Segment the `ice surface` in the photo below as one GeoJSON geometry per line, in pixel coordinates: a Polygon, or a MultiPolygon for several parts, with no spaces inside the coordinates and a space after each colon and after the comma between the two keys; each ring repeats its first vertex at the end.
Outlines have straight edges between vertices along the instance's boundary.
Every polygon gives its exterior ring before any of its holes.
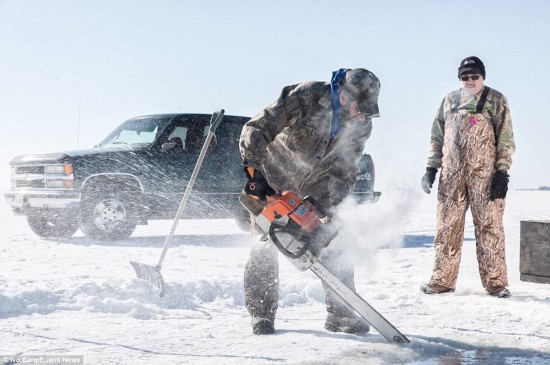
{"type": "Polygon", "coordinates": [[[139,227],[130,239],[116,242],[91,241],[78,232],[72,239],[48,240],[39,238],[28,228],[24,217],[14,216],[6,204],[0,204],[0,355],[83,355],[85,364],[137,364],[154,362],[161,364],[396,364],[550,364],[550,285],[519,281],[520,220],[550,219],[550,191],[509,191],[505,220],[511,299],[499,299],[488,296],[482,288],[477,270],[472,222],[468,216],[461,268],[456,293],[431,296],[420,293],[419,286],[428,280],[432,264],[432,242],[435,226],[435,194],[425,196],[419,189],[386,191],[376,205],[347,206],[340,212],[348,227],[334,244],[348,245],[349,258],[355,260],[357,292],[387,318],[412,341],[406,346],[390,344],[375,331],[362,337],[324,331],[324,295],[319,281],[311,272],[299,272],[281,256],[280,299],[275,335],[253,336],[243,299],[242,278],[251,238],[229,220],[181,221],[161,271],[167,284],[166,296],[160,297],[157,290],[144,281],[137,279],[129,260],[155,265],[171,225],[171,221],[158,221],[139,227]]]}

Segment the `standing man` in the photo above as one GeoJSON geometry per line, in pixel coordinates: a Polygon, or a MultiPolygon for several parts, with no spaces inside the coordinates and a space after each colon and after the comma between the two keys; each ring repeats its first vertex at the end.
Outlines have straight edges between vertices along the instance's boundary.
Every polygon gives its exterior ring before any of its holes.
{"type": "Polygon", "coordinates": [[[461,61],[457,72],[462,88],[447,94],[438,111],[431,130],[431,147],[426,172],[421,181],[421,186],[426,193],[430,193],[437,171],[441,168],[438,193],[437,216],[437,228],[434,240],[435,260],[430,282],[420,288],[427,294],[437,294],[454,291],[457,280],[464,234],[465,213],[470,206],[475,228],[476,251],[482,285],[489,294],[501,298],[510,297],[505,258],[505,240],[503,219],[510,167],[515,149],[511,118],[507,100],[501,93],[484,85],[486,74],[483,62],[477,57],[471,56],[461,61]]]}
{"type": "MultiPolygon", "coordinates": [[[[315,199],[318,206],[327,217],[331,217],[339,203],[352,192],[359,172],[359,161],[372,129],[372,117],[379,117],[378,102],[380,82],[373,73],[364,68],[351,69],[341,69],[333,73],[332,82],[306,82],[285,87],[277,99],[249,121],[242,130],[240,141],[240,149],[248,181],[245,187],[246,192],[263,200],[276,191],[293,191],[303,198],[309,195],[315,199]]],[[[252,318],[253,334],[263,335],[274,333],[274,323],[278,302],[278,285],[279,281],[277,249],[270,241],[264,242],[258,241],[251,249],[244,276],[245,303],[252,318]]],[[[325,328],[332,332],[363,333],[369,330],[368,324],[339,302],[332,290],[324,285],[328,313],[325,328]]],[[[321,261],[347,285],[354,290],[353,266],[342,259],[337,247],[330,246],[323,250],[321,261]]]]}

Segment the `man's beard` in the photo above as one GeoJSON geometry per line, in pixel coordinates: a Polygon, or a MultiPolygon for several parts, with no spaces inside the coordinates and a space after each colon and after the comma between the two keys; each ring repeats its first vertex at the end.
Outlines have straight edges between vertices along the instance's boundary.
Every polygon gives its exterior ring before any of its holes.
{"type": "Polygon", "coordinates": [[[349,122],[353,121],[354,122],[358,122],[362,120],[358,117],[360,116],[356,114],[352,116],[349,108],[340,108],[340,112],[339,115],[340,121],[345,122],[349,122]]]}
{"type": "Polygon", "coordinates": [[[340,112],[339,115],[341,121],[349,121],[351,118],[351,114],[349,109],[347,108],[340,108],[340,112]]]}

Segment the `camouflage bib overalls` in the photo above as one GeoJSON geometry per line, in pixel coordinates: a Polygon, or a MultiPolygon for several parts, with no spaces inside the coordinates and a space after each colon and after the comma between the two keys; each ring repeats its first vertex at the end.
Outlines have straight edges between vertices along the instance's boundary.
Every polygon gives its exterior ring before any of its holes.
{"type": "Polygon", "coordinates": [[[441,172],[439,183],[437,213],[437,229],[434,241],[435,261],[430,284],[435,284],[454,289],[456,285],[464,236],[465,213],[470,206],[475,228],[476,250],[482,284],[486,288],[508,285],[504,245],[505,241],[503,224],[504,200],[498,199],[493,201],[489,200],[489,187],[495,172],[496,154],[496,141],[493,123],[485,118],[479,110],[472,112],[452,108],[450,113],[445,117],[445,126],[441,172]]]}

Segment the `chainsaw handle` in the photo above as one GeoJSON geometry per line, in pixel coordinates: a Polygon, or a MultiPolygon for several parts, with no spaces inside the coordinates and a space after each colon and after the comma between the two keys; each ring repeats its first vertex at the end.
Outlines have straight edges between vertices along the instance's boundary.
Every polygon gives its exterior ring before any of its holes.
{"type": "Polygon", "coordinates": [[[287,257],[294,259],[300,258],[308,250],[311,243],[309,240],[305,241],[299,241],[303,243],[303,247],[295,253],[292,253],[285,248],[275,234],[275,229],[278,224],[272,223],[269,229],[268,233],[271,240],[275,245],[280,252],[287,257]]]}
{"type": "Polygon", "coordinates": [[[327,217],[328,214],[324,213],[324,209],[321,208],[317,202],[312,196],[308,195],[302,200],[305,202],[309,203],[311,207],[314,211],[320,218],[327,217]]]}

